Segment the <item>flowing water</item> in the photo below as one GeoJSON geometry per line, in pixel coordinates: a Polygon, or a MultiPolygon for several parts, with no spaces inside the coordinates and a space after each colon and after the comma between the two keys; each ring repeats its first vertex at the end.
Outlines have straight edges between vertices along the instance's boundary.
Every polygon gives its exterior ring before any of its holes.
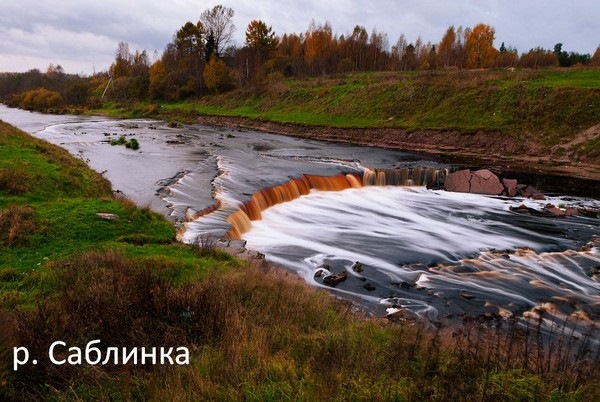
{"type": "Polygon", "coordinates": [[[299,274],[312,284],[357,301],[379,314],[401,310],[433,320],[471,315],[536,317],[542,309],[555,318],[573,317],[588,322],[600,321],[600,232],[597,219],[581,217],[554,218],[517,214],[508,208],[523,203],[539,210],[547,203],[600,208],[599,200],[561,195],[538,201],[427,190],[423,185],[434,183],[445,175],[450,167],[424,156],[395,151],[319,142],[255,132],[193,125],[173,129],[158,121],[40,115],[0,106],[0,118],[50,142],[61,145],[110,179],[115,189],[169,217],[180,227],[180,238],[188,243],[208,234],[231,239],[245,238],[248,248],[264,253],[267,259],[299,274]],[[139,152],[107,143],[122,135],[139,140],[139,152]],[[324,276],[347,271],[348,278],[333,288],[323,284],[324,276]]]}

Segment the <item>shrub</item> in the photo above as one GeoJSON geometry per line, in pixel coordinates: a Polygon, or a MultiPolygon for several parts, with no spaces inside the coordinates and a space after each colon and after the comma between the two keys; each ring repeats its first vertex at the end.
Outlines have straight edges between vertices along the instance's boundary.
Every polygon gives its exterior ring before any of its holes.
{"type": "MultiPolygon", "coordinates": [[[[113,251],[87,253],[50,268],[56,275],[58,297],[47,297],[32,310],[20,310],[1,320],[7,327],[0,332],[0,356],[14,345],[26,346],[32,356],[42,356],[37,365],[25,365],[16,372],[4,372],[11,393],[5,396],[38,395],[50,386],[60,400],[81,386],[103,392],[112,387],[114,394],[101,399],[131,399],[129,392],[141,392],[157,400],[271,400],[293,395],[299,400],[547,400],[555,390],[594,401],[598,396],[598,356],[584,331],[582,339],[566,339],[554,347],[546,345],[534,328],[520,329],[472,320],[444,334],[426,331],[417,325],[384,325],[352,313],[353,306],[311,288],[301,279],[274,269],[249,266],[245,269],[211,274],[201,281],[175,286],[177,267],[159,259],[129,260],[113,251]],[[191,366],[163,369],[149,366],[79,365],[56,366],[47,360],[48,344],[59,339],[71,346],[83,347],[91,339],[101,339],[100,347],[190,346],[191,366]],[[138,390],[120,389],[122,376],[133,376],[138,390]],[[9,341],[1,342],[3,333],[14,334],[9,341]]],[[[204,248],[212,250],[212,239],[206,238],[204,248]]]]}
{"type": "Polygon", "coordinates": [[[41,89],[31,90],[22,94],[20,104],[21,108],[29,110],[40,111],[47,111],[52,108],[56,108],[62,106],[64,103],[63,99],[59,92],[54,91],[50,91],[44,88],[39,88],[41,89]]]}
{"type": "Polygon", "coordinates": [[[139,149],[140,146],[138,141],[134,138],[133,137],[130,141],[125,144],[127,148],[129,148],[135,150],[139,149]]]}
{"type": "Polygon", "coordinates": [[[231,88],[231,71],[222,60],[213,55],[210,60],[206,65],[204,69],[203,76],[204,82],[206,86],[210,91],[219,92],[224,91],[231,88]]]}
{"type": "Polygon", "coordinates": [[[118,138],[119,139],[113,140],[111,140],[110,143],[112,146],[121,145],[125,145],[127,142],[126,137],[123,135],[118,138]]]}
{"type": "Polygon", "coordinates": [[[16,280],[20,277],[19,273],[13,268],[3,268],[5,269],[0,269],[0,282],[12,282],[16,280]]]}
{"type": "Polygon", "coordinates": [[[24,170],[20,169],[15,169],[9,168],[7,169],[0,169],[0,191],[5,190],[8,194],[15,195],[22,195],[28,192],[30,187],[30,177],[24,170]]]}
{"type": "Polygon", "coordinates": [[[36,232],[36,225],[32,208],[25,206],[12,205],[4,210],[0,211],[0,245],[5,246],[19,246],[28,244],[31,236],[36,232]]]}

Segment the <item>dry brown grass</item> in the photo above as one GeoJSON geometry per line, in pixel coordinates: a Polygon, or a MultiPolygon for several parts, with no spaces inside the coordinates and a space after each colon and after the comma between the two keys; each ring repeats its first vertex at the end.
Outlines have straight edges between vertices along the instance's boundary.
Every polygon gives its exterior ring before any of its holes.
{"type": "Polygon", "coordinates": [[[11,195],[22,195],[28,192],[30,188],[30,178],[28,174],[22,169],[0,169],[0,191],[4,191],[11,195]]]}
{"type": "Polygon", "coordinates": [[[169,279],[178,267],[156,260],[131,261],[114,252],[92,252],[53,267],[59,290],[58,295],[43,300],[34,311],[21,311],[7,315],[8,330],[15,336],[5,340],[0,352],[14,345],[27,346],[32,356],[47,356],[48,345],[55,340],[63,340],[70,346],[84,347],[91,339],[102,339],[101,347],[189,346],[191,353],[191,366],[55,366],[42,358],[37,366],[27,365],[14,372],[0,373],[0,380],[7,377],[10,385],[2,396],[45,399],[48,395],[43,384],[50,384],[51,396],[59,400],[76,393],[78,399],[216,400],[520,400],[556,398],[590,400],[598,396],[598,356],[588,352],[578,354],[590,344],[571,344],[569,355],[548,349],[539,343],[534,327],[528,333],[514,328],[501,328],[478,322],[467,323],[451,337],[415,326],[385,325],[354,313],[350,304],[336,300],[327,293],[316,291],[296,276],[258,265],[224,273],[212,273],[203,281],[176,286],[169,279]]]}
{"type": "Polygon", "coordinates": [[[9,247],[27,245],[32,234],[33,234],[38,230],[34,217],[34,212],[31,207],[25,206],[12,205],[3,210],[0,211],[0,245],[9,247]]]}

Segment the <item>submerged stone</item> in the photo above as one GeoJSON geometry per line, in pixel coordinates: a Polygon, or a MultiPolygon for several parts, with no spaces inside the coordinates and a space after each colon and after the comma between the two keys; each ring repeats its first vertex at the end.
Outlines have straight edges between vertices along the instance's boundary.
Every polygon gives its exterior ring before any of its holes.
{"type": "Polygon", "coordinates": [[[329,286],[334,287],[336,286],[347,279],[347,274],[346,270],[336,274],[332,274],[324,277],[323,279],[323,283],[329,286]]]}

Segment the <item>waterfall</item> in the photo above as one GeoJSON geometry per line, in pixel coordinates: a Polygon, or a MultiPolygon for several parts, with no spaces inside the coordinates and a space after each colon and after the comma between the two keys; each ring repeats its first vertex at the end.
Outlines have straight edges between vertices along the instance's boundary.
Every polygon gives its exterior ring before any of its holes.
{"type": "Polygon", "coordinates": [[[251,199],[241,204],[238,210],[229,215],[226,220],[231,226],[230,230],[226,233],[226,238],[231,240],[240,239],[244,233],[250,230],[252,221],[261,220],[263,211],[274,205],[291,201],[309,193],[313,189],[323,191],[340,191],[351,188],[359,188],[365,186],[430,186],[439,187],[449,170],[424,167],[417,168],[381,169],[367,169],[361,173],[350,173],[331,176],[303,175],[298,178],[294,178],[283,184],[259,190],[252,194],[251,199]]]}

